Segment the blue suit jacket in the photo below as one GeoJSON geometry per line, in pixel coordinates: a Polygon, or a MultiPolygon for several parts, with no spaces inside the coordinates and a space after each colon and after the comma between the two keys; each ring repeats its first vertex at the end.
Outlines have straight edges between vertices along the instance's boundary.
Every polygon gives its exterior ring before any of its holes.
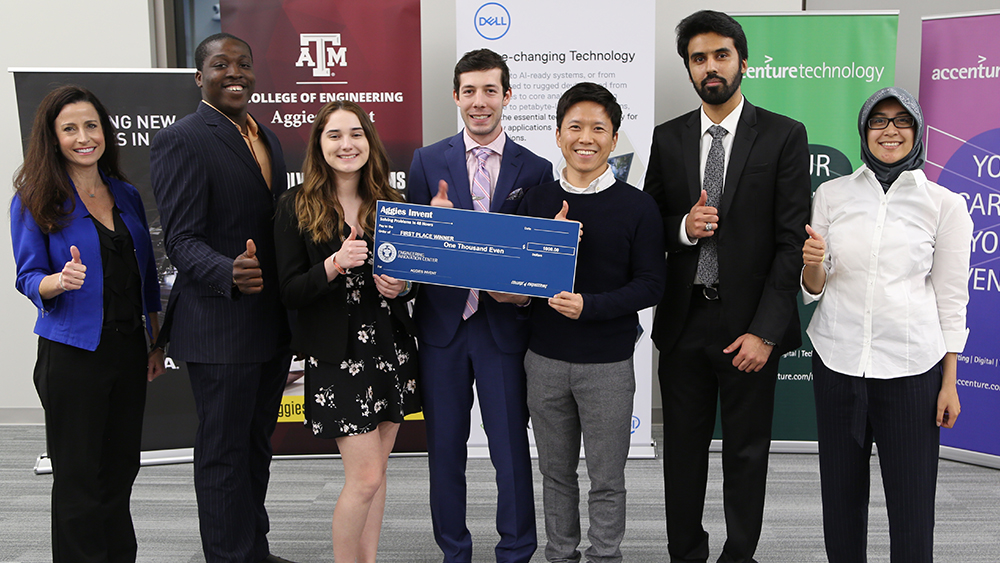
{"type": "Polygon", "coordinates": [[[252,363],[268,361],[289,343],[288,317],[280,302],[273,232],[276,199],[288,188],[283,152],[275,135],[259,123],[259,129],[271,152],[272,181],[270,190],[241,134],[223,114],[201,102],[196,111],[156,134],[150,150],[151,181],[160,213],[167,255],[178,272],[172,288],[169,309],[171,356],[178,360],[206,363],[252,363]],[[244,296],[232,287],[232,261],[246,250],[246,239],[254,239],[262,270],[263,292],[244,296]]]}
{"type": "MultiPolygon", "coordinates": [[[[415,151],[408,180],[408,198],[411,203],[428,204],[438,190],[438,182],[443,179],[449,184],[448,196],[456,208],[473,209],[465,151],[463,131],[456,135],[415,151]]],[[[515,213],[521,199],[529,188],[551,181],[553,177],[551,163],[517,144],[508,137],[504,148],[499,175],[491,202],[491,212],[515,213]]],[[[434,285],[424,285],[416,301],[414,315],[421,341],[433,346],[444,347],[451,342],[461,321],[468,290],[434,285]]],[[[493,335],[499,348],[506,353],[523,353],[527,346],[526,316],[519,315],[516,305],[498,303],[483,292],[480,297],[480,307],[486,309],[493,335]]]]}

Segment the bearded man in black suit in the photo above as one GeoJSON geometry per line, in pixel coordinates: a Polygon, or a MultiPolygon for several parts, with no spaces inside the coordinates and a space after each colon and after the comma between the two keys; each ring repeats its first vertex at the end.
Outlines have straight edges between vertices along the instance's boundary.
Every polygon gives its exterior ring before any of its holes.
{"type": "Polygon", "coordinates": [[[707,562],[709,551],[708,536],[702,525],[709,447],[714,430],[717,400],[721,405],[723,444],[724,497],[727,537],[719,563],[752,563],[761,529],[778,360],[782,354],[802,344],[796,301],[802,264],[801,252],[810,205],[809,155],[805,127],[799,122],[754,106],[742,96],[740,84],[747,67],[747,40],[740,25],[726,14],[703,10],[684,19],[677,27],[677,48],[702,103],[701,108],[655,127],[645,188],[656,200],[664,221],[668,274],[666,291],[656,313],[652,338],[660,352],[659,373],[664,415],[664,465],[668,547],[671,563],[707,562]]]}

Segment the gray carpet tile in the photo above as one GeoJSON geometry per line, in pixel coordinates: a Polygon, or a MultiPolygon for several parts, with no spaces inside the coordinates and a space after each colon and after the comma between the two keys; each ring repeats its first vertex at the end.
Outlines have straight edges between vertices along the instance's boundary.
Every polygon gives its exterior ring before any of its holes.
{"type": "MultiPolygon", "coordinates": [[[[342,467],[338,459],[274,460],[267,504],[271,517],[271,551],[297,562],[332,562],[330,531],[332,511],[343,480],[342,467]]],[[[49,495],[51,476],[35,476],[32,471],[36,456],[44,450],[44,429],[39,426],[0,426],[0,563],[33,563],[50,561],[49,534],[49,495]]],[[[942,460],[939,479],[936,553],[938,560],[961,563],[998,563],[1000,552],[1000,471],[942,460]]],[[[823,545],[817,459],[811,454],[772,454],[764,528],[756,558],[761,562],[809,563],[826,561],[823,545]]],[[[140,563],[203,562],[190,464],[142,467],[133,491],[132,509],[139,542],[140,563]]],[[[434,541],[427,506],[427,465],[424,457],[393,457],[388,465],[389,493],[378,560],[386,562],[429,563],[442,561],[434,541]]],[[[622,549],[626,562],[650,563],[668,561],[664,529],[662,467],[659,460],[630,460],[627,466],[628,526],[622,549]]],[[[469,492],[468,522],[475,544],[474,562],[494,562],[493,547],[498,538],[494,528],[495,485],[492,467],[487,460],[470,460],[468,468],[469,492]]],[[[712,557],[717,557],[725,536],[722,508],[721,457],[715,452],[710,455],[710,473],[704,521],[709,533],[712,557]]],[[[870,563],[888,562],[887,522],[876,455],[872,460],[872,490],[869,543],[870,563]]],[[[540,544],[544,546],[540,481],[536,466],[535,492],[540,544]]],[[[585,463],[581,463],[581,491],[589,488],[585,463]]],[[[586,547],[586,498],[580,503],[586,547]]],[[[544,561],[541,547],[532,562],[544,561]]],[[[663,431],[657,426],[654,438],[663,431]]]]}

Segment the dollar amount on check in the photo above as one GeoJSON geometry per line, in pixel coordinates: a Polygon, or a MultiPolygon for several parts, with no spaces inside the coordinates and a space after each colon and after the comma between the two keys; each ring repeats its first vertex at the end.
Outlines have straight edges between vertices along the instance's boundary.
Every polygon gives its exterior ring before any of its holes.
{"type": "Polygon", "coordinates": [[[574,279],[580,226],[575,222],[380,201],[378,205],[375,232],[375,273],[415,282],[543,297],[550,297],[562,291],[572,291],[574,279]]]}

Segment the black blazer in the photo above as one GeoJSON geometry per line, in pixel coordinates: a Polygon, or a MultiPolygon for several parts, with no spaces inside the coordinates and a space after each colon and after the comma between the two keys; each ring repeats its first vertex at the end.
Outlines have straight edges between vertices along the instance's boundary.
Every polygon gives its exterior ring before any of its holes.
{"type": "MultiPolygon", "coordinates": [[[[297,355],[314,357],[326,362],[339,363],[345,356],[348,337],[347,292],[343,277],[339,276],[328,282],[323,261],[341,248],[342,240],[333,240],[323,243],[315,243],[311,237],[300,232],[295,211],[295,198],[302,185],[289,189],[279,200],[274,223],[274,234],[276,247],[281,299],[285,306],[295,311],[292,334],[292,349],[297,355]]],[[[406,296],[389,300],[390,311],[402,324],[408,334],[415,335],[416,328],[405,303],[416,294],[415,286],[406,296]]]]}
{"type": "Polygon", "coordinates": [[[207,363],[243,363],[268,361],[287,346],[289,335],[287,315],[279,300],[272,223],[276,199],[288,188],[283,154],[277,137],[258,122],[259,130],[270,151],[272,174],[271,190],[239,131],[225,116],[202,102],[196,111],[156,134],[150,149],[151,182],[158,205],[167,255],[177,271],[168,308],[170,328],[170,356],[178,360],[207,363]],[[246,250],[246,239],[254,239],[262,269],[263,291],[255,295],[242,295],[232,286],[232,261],[246,250]]]}
{"type": "MultiPolygon", "coordinates": [[[[778,343],[775,351],[780,354],[801,346],[801,333],[796,301],[802,264],[801,249],[807,234],[804,229],[809,217],[811,190],[806,130],[801,123],[757,107],[746,101],[735,135],[728,164],[716,235],[719,259],[719,291],[725,319],[725,340],[730,341],[747,332],[778,343]]],[[[679,240],[682,219],[699,199],[702,183],[699,171],[700,109],[655,127],[644,190],[655,198],[664,220],[667,253],[667,288],[655,316],[652,338],[661,352],[669,352],[681,334],[688,312],[697,267],[699,246],[684,246],[679,240]]]]}

